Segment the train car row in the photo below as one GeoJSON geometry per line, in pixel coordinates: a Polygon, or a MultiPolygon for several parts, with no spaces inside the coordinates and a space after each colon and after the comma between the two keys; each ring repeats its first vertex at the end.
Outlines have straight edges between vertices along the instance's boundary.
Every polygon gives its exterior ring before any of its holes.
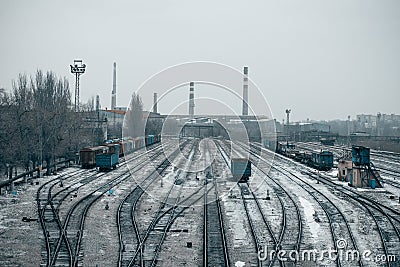
{"type": "Polygon", "coordinates": [[[157,143],[161,141],[161,135],[149,135],[147,136],[134,138],[120,139],[106,140],[103,145],[91,147],[87,147],[80,150],[80,158],[79,160],[82,168],[99,168],[99,170],[110,170],[116,168],[120,158],[131,153],[136,150],[157,143]]]}
{"type": "Polygon", "coordinates": [[[275,149],[275,152],[282,155],[295,160],[309,166],[322,171],[327,171],[333,168],[333,153],[329,151],[302,151],[298,150],[294,144],[287,142],[277,142],[275,148],[268,146],[269,143],[264,143],[264,146],[269,149],[275,149]]]}

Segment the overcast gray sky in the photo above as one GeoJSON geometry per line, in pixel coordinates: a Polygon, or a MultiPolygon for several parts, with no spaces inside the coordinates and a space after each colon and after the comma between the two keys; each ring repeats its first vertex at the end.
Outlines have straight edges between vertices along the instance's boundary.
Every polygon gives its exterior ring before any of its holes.
{"type": "MultiPolygon", "coordinates": [[[[130,95],[149,77],[169,66],[190,61],[211,61],[229,65],[240,70],[245,66],[249,66],[249,77],[258,85],[270,104],[273,115],[279,120],[285,117],[285,108],[292,108],[292,120],[315,119],[341,119],[361,113],[400,113],[400,0],[365,0],[243,1],[221,0],[185,1],[169,0],[155,1],[115,0],[111,1],[0,0],[0,87],[11,89],[11,82],[21,72],[33,75],[36,69],[51,70],[70,79],[70,88],[74,89],[74,77],[70,73],[69,65],[76,59],[82,59],[87,65],[87,71],[81,78],[81,99],[86,102],[89,97],[100,94],[102,107],[110,107],[112,84],[112,63],[117,61],[117,105],[128,106],[130,95]]],[[[198,89],[195,95],[225,99],[218,91],[198,89]]],[[[165,99],[165,104],[159,106],[159,112],[169,113],[174,105],[174,98],[165,99]]],[[[210,113],[209,106],[198,103],[195,113],[210,113]]],[[[153,92],[145,92],[142,96],[146,106],[151,105],[153,92]]],[[[250,103],[257,111],[257,105],[265,104],[251,97],[252,92],[250,87],[250,103]]],[[[237,100],[236,112],[241,113],[241,103],[237,100]]],[[[181,93],[188,96],[188,88],[181,93]]]]}

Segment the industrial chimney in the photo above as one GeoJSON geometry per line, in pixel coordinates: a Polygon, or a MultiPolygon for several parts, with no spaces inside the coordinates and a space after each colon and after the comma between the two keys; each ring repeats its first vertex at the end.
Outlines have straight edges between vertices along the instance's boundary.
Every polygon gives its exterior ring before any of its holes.
{"type": "MultiPolygon", "coordinates": [[[[286,128],[287,130],[286,135],[287,133],[287,138],[288,138],[290,134],[289,129],[290,125],[289,127],[290,123],[290,115],[291,109],[286,109],[287,118],[286,122],[287,126],[286,128]]],[[[288,142],[288,139],[287,140],[288,142]]]]}
{"type": "Polygon", "coordinates": [[[157,93],[154,93],[153,98],[153,113],[158,113],[157,108],[157,93]]]}
{"type": "Polygon", "coordinates": [[[100,109],[100,99],[99,95],[96,95],[96,111],[99,111],[100,109]]]}
{"type": "Polygon", "coordinates": [[[116,109],[116,62],[114,62],[113,67],[113,88],[112,92],[111,109],[113,109],[111,110],[116,109]]]}
{"type": "Polygon", "coordinates": [[[244,68],[243,86],[243,99],[242,114],[243,116],[247,116],[248,114],[248,68],[246,65],[244,68]]]}
{"type": "Polygon", "coordinates": [[[190,82],[190,86],[189,103],[189,115],[192,120],[194,117],[194,106],[195,108],[194,99],[194,82],[190,82]]]}

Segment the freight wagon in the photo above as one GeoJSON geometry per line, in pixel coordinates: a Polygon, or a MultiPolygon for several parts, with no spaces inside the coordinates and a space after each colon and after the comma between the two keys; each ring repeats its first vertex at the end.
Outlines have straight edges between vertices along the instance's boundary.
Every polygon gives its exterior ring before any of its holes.
{"type": "Polygon", "coordinates": [[[319,170],[326,171],[327,171],[333,168],[333,153],[329,151],[321,151],[319,152],[312,152],[311,161],[311,166],[319,170]]]}
{"type": "MultiPolygon", "coordinates": [[[[277,153],[295,160],[311,167],[315,168],[319,170],[325,171],[329,170],[333,168],[333,153],[329,151],[299,151],[294,144],[287,142],[277,142],[275,150],[277,153]]],[[[270,149],[272,147],[266,147],[270,149]]],[[[268,144],[271,146],[271,143],[268,144]]]]}
{"type": "Polygon", "coordinates": [[[148,135],[147,137],[146,135],[145,144],[147,146],[154,144],[154,135],[148,135]]]}
{"type": "Polygon", "coordinates": [[[239,182],[247,182],[249,178],[251,175],[251,163],[248,159],[244,158],[232,158],[231,161],[231,172],[233,176],[233,178],[239,182]]]}
{"type": "Polygon", "coordinates": [[[145,142],[144,137],[137,137],[133,139],[134,143],[134,149],[136,150],[144,147],[145,146],[145,142]]]}
{"type": "Polygon", "coordinates": [[[98,167],[100,171],[115,169],[119,161],[120,145],[118,144],[110,144],[106,145],[109,147],[108,153],[105,153],[96,155],[96,167],[98,167]]]}
{"type": "Polygon", "coordinates": [[[292,143],[286,142],[287,143],[281,142],[277,142],[276,147],[276,152],[280,154],[291,158],[295,158],[295,155],[298,150],[296,150],[296,145],[292,143]]]}
{"type": "Polygon", "coordinates": [[[114,154],[118,155],[118,159],[115,158],[115,156],[103,156],[109,159],[104,159],[105,162],[99,163],[99,168],[102,164],[102,168],[112,168],[116,166],[115,162],[124,156],[129,154],[136,150],[137,150],[161,141],[161,135],[159,134],[157,135],[152,135],[133,138],[104,140],[104,145],[100,146],[90,147],[84,148],[80,150],[80,163],[82,166],[82,168],[91,168],[96,167],[96,156],[102,154],[114,154]],[[118,145],[118,152],[116,152],[115,145],[118,145]],[[112,163],[107,163],[110,161],[112,163]]]}
{"type": "Polygon", "coordinates": [[[89,147],[81,149],[79,154],[80,156],[80,163],[82,166],[82,168],[92,168],[96,166],[96,156],[100,154],[107,153],[109,148],[106,146],[97,146],[95,147],[89,147]]]}

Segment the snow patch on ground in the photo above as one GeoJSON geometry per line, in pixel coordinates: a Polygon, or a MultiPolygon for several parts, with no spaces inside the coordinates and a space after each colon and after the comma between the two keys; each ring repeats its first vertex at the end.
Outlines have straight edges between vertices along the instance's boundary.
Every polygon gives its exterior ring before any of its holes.
{"type": "Polygon", "coordinates": [[[244,267],[245,266],[245,262],[240,261],[236,261],[235,263],[235,267],[244,267]]]}
{"type": "Polygon", "coordinates": [[[304,212],[306,216],[306,220],[308,225],[309,225],[310,231],[313,237],[314,238],[318,238],[318,233],[320,226],[319,224],[315,222],[314,217],[315,210],[314,209],[312,205],[309,201],[302,197],[299,197],[300,202],[304,209],[304,212]]]}
{"type": "Polygon", "coordinates": [[[338,170],[337,169],[333,169],[330,171],[325,172],[326,175],[333,177],[338,177],[338,170]]]}

